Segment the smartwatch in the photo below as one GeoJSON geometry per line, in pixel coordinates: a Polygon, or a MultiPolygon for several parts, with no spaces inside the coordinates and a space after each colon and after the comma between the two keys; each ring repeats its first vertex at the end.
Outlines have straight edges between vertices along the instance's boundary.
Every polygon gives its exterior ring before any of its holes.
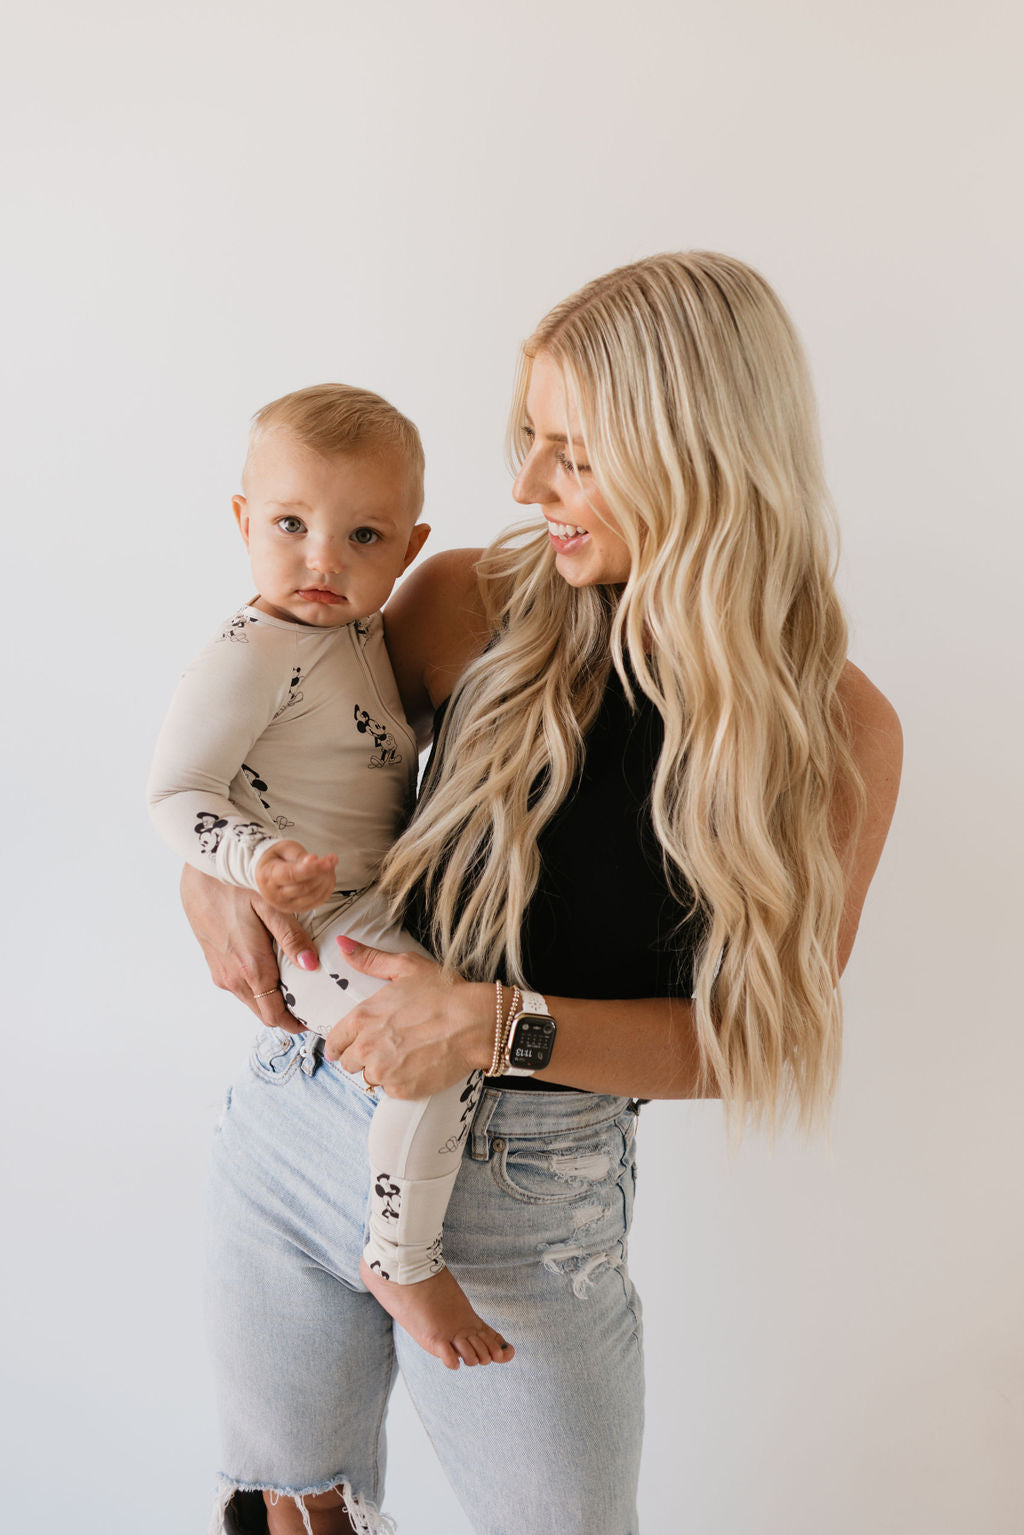
{"type": "Polygon", "coordinates": [[[529,1076],[549,1065],[556,1034],[556,1022],[548,1011],[545,999],[537,993],[523,990],[521,1006],[510,1021],[503,1056],[504,1069],[502,1075],[529,1076]]]}

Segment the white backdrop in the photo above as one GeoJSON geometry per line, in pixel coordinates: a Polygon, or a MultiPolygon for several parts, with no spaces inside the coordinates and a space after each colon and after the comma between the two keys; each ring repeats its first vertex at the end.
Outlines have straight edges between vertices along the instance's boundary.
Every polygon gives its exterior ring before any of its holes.
{"type": "MultiPolygon", "coordinates": [[[[432,548],[485,541],[513,513],[501,442],[515,345],[554,301],[606,268],[661,248],[718,247],[759,265],[789,303],[809,347],[820,393],[828,464],[844,527],[843,574],[856,660],[896,703],[907,735],[904,793],[847,978],[848,1048],[832,1146],[749,1142],[730,1164],[715,1106],[655,1105],[644,1111],[634,1265],[649,1325],[649,1428],[641,1507],[647,1535],[1006,1534],[1021,1529],[1020,1108],[1019,695],[1011,666],[1019,609],[1021,481],[1009,447],[1020,426],[1020,222],[1013,165],[1020,30],[1002,0],[722,1],[715,5],[595,0],[352,4],[345,0],[179,0],[174,6],[61,0],[24,9],[5,40],[4,488],[7,717],[4,909],[9,1009],[3,1040],[9,1386],[1,1428],[6,1528],[184,1535],[204,1529],[215,1445],[200,1316],[200,1212],[208,1133],[251,1030],[237,1003],[211,990],[177,907],[175,862],[146,824],[141,793],[154,733],[179,669],[249,587],[230,513],[249,413],[284,390],[335,377],[381,389],[421,424],[427,448],[432,548]]],[[[389,1508],[407,1535],[466,1535],[402,1396],[394,1408],[389,1508]]]]}

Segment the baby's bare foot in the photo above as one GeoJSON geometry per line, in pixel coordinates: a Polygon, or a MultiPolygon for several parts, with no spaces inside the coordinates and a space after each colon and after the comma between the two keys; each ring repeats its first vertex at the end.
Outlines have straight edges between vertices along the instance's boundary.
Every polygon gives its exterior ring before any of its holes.
{"type": "Polygon", "coordinates": [[[460,1361],[469,1366],[510,1362],[515,1350],[476,1314],[467,1296],[447,1268],[424,1280],[404,1286],[387,1280],[360,1261],[360,1274],[370,1291],[386,1311],[428,1352],[437,1357],[450,1369],[458,1369],[460,1361]]]}

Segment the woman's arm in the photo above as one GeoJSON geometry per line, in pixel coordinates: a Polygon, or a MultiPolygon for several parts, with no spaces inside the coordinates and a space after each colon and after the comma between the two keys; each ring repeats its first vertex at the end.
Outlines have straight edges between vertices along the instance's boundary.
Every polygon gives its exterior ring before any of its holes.
{"type": "Polygon", "coordinates": [[[422,746],[430,742],[434,710],[451,693],[467,665],[483,651],[489,638],[476,572],[480,549],[462,549],[441,552],[414,568],[400,584],[384,610],[385,640],[406,715],[422,746]]]}
{"type": "MultiPolygon", "coordinates": [[[[326,1052],[353,1073],[365,1067],[367,1076],[395,1097],[414,1098],[431,1093],[490,1063],[494,1028],[494,986],[445,977],[439,967],[419,956],[391,955],[346,942],[346,956],[356,968],[392,982],[334,1026],[326,1052]]],[[[648,1098],[688,1098],[698,1092],[698,1056],[692,1006],[689,1001],[657,998],[622,1001],[550,997],[545,998],[559,1027],[551,1062],[537,1077],[588,1090],[648,1098]]],[[[866,788],[866,810],[850,860],[846,904],[839,939],[840,974],[848,961],[867,891],[878,863],[895,806],[902,758],[902,734],[894,708],[859,670],[848,663],[840,690],[852,729],[852,749],[866,788]]],[[[841,799],[834,816],[841,853],[855,823],[850,802],[841,799]]]]}
{"type": "MultiPolygon", "coordinates": [[[[590,1003],[574,999],[548,998],[558,1025],[556,1053],[542,1075],[569,1085],[639,1097],[670,1098],[694,1096],[698,1080],[698,1056],[691,1003],[654,998],[635,1002],[590,1003]]],[[[887,699],[858,668],[848,662],[840,682],[840,695],[852,731],[851,748],[865,785],[865,811],[854,848],[848,847],[856,817],[848,794],[838,797],[833,817],[840,856],[849,857],[847,891],[838,944],[839,976],[849,960],[867,893],[882,853],[895,808],[902,766],[902,732],[897,714],[887,699]]]]}
{"type": "MultiPolygon", "coordinates": [[[[477,1069],[485,1070],[491,1062],[495,1027],[495,986],[489,983],[473,983],[446,976],[439,966],[423,956],[390,954],[345,940],[345,959],[358,970],[391,982],[340,1020],[328,1037],[325,1053],[351,1073],[362,1071],[394,1098],[419,1098],[444,1089],[477,1069]]],[[[622,1001],[545,997],[558,1026],[551,1062],[536,1077],[592,1091],[648,1098],[684,1098],[697,1096],[697,1054],[690,1001],[658,998],[622,1001]]]]}
{"type": "MultiPolygon", "coordinates": [[[[864,816],[850,862],[846,900],[839,938],[839,972],[843,972],[850,956],[867,893],[885,843],[896,804],[902,768],[903,740],[899,718],[891,704],[858,667],[847,661],[838,688],[851,730],[851,748],[864,782],[866,799],[864,816]]],[[[848,796],[840,796],[833,808],[833,820],[840,857],[847,857],[854,823],[854,809],[848,796]]]]}

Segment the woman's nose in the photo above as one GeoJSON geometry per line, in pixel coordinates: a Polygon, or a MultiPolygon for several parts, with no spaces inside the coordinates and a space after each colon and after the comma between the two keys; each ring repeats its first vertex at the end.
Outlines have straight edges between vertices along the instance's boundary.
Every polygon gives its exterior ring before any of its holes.
{"type": "Polygon", "coordinates": [[[513,484],[513,498],[522,505],[541,504],[554,499],[549,479],[535,453],[531,451],[523,462],[513,484]]]}

